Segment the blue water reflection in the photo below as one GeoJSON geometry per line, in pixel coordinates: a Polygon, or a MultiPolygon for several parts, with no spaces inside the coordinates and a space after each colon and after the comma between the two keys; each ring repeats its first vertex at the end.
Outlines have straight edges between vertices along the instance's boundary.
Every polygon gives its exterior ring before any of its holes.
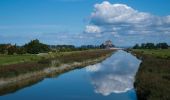
{"type": "Polygon", "coordinates": [[[123,51],[118,51],[108,59],[107,59],[101,63],[94,65],[93,65],[86,67],[87,73],[88,71],[91,79],[91,83],[93,84],[96,93],[99,93],[105,96],[109,95],[112,93],[121,93],[126,92],[129,90],[133,89],[134,77],[138,69],[138,67],[141,61],[139,60],[135,57],[130,54],[123,51]]]}

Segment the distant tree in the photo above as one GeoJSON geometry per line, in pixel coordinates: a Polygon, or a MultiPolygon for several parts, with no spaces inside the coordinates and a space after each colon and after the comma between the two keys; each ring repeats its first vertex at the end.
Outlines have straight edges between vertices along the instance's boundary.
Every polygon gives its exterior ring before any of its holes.
{"type": "Polygon", "coordinates": [[[16,53],[19,54],[25,54],[26,52],[25,48],[23,47],[18,47],[16,53]]]}
{"type": "Polygon", "coordinates": [[[163,49],[168,49],[168,44],[166,43],[159,43],[155,46],[158,48],[163,49]]]}
{"type": "Polygon", "coordinates": [[[153,49],[156,48],[154,44],[155,43],[146,43],[145,48],[149,49],[153,49]]]}
{"type": "Polygon", "coordinates": [[[139,48],[144,49],[158,49],[156,48],[163,49],[168,49],[168,47],[169,47],[167,43],[159,43],[155,45],[154,43],[142,43],[140,47],[137,43],[133,48],[135,49],[139,48]]]}
{"type": "Polygon", "coordinates": [[[11,46],[8,48],[8,55],[12,55],[17,52],[17,46],[15,45],[11,46]]]}
{"type": "Polygon", "coordinates": [[[34,54],[43,53],[51,51],[50,50],[48,45],[41,43],[40,43],[38,39],[36,39],[29,42],[29,43],[24,45],[25,50],[29,53],[34,54]]]}
{"type": "Polygon", "coordinates": [[[139,44],[137,44],[132,48],[135,49],[139,49],[140,48],[139,44]]]}
{"type": "Polygon", "coordinates": [[[145,49],[146,48],[146,44],[144,43],[142,43],[141,46],[142,49],[145,49]]]}
{"type": "Polygon", "coordinates": [[[0,53],[3,54],[7,53],[8,49],[8,47],[12,44],[0,44],[0,53]]]}

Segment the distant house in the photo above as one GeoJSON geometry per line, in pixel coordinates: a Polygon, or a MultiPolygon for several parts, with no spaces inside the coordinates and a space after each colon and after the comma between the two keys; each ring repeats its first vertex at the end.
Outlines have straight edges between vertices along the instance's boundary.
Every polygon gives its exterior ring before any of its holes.
{"type": "Polygon", "coordinates": [[[111,40],[108,40],[106,41],[100,46],[101,48],[110,49],[116,46],[113,45],[113,44],[111,40]]]}

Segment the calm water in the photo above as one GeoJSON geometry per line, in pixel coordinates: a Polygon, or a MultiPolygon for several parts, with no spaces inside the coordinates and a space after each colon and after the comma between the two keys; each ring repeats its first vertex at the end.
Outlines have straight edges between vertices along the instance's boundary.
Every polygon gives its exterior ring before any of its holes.
{"type": "Polygon", "coordinates": [[[74,70],[61,75],[54,78],[47,78],[40,82],[36,84],[29,87],[24,88],[16,92],[2,96],[0,96],[0,100],[53,100],[136,100],[136,94],[133,88],[134,78],[135,75],[138,69],[140,62],[138,59],[130,54],[120,50],[120,51],[115,52],[112,56],[108,58],[104,61],[98,64],[85,67],[86,68],[74,70]]]}

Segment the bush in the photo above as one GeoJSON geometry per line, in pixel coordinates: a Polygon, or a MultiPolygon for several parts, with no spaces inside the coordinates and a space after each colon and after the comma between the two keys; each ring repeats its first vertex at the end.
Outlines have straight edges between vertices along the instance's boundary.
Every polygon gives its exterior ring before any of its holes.
{"type": "Polygon", "coordinates": [[[32,54],[45,53],[50,51],[49,47],[48,46],[48,45],[38,42],[40,41],[36,39],[37,40],[33,40],[29,42],[29,43],[24,45],[25,50],[29,53],[32,54]]]}

